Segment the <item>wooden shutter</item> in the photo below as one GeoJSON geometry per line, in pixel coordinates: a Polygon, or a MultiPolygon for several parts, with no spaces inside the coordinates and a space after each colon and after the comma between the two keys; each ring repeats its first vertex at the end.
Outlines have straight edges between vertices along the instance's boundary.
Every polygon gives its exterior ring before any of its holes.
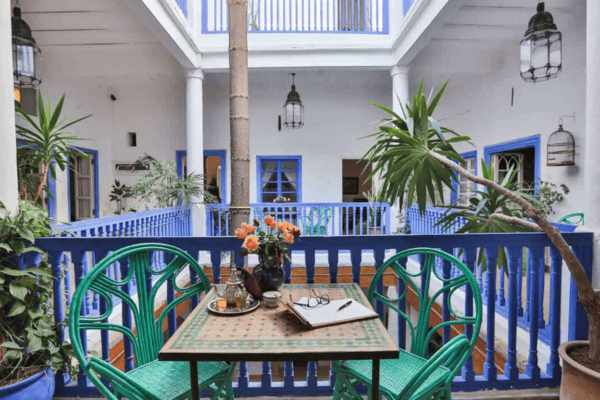
{"type": "Polygon", "coordinates": [[[95,206],[94,201],[94,193],[93,170],[94,156],[90,154],[88,158],[76,157],[75,164],[74,194],[75,206],[75,220],[79,220],[90,219],[94,217],[94,210],[95,206]]]}

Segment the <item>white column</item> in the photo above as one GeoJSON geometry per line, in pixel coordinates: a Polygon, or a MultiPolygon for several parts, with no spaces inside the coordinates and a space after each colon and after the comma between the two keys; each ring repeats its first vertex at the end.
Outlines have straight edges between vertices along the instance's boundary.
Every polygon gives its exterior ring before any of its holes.
{"type": "MultiPolygon", "coordinates": [[[[186,110],[187,168],[188,175],[193,172],[201,174],[204,174],[203,165],[204,156],[203,141],[203,81],[204,75],[201,69],[194,69],[185,71],[186,85],[186,110]]],[[[206,226],[205,207],[203,202],[192,207],[192,236],[206,236],[206,226]]]]}
{"type": "MultiPolygon", "coordinates": [[[[409,66],[394,65],[391,70],[390,73],[392,77],[393,86],[392,97],[392,110],[397,114],[403,118],[403,114],[400,105],[404,106],[410,95],[409,90],[409,77],[408,79],[409,70],[409,66]]],[[[397,201],[391,205],[391,233],[395,232],[399,226],[399,219],[398,217],[400,212],[397,201]]]]}
{"type": "MultiPolygon", "coordinates": [[[[594,231],[594,249],[596,254],[600,244],[600,160],[598,156],[600,149],[600,115],[598,111],[600,107],[600,77],[597,72],[597,67],[600,62],[600,43],[597,32],[600,27],[600,2],[587,0],[586,17],[586,89],[586,121],[583,165],[579,167],[584,171],[584,188],[582,209],[585,214],[585,228],[594,231]]],[[[594,257],[593,279],[594,287],[600,288],[600,261],[598,257],[594,257]]]]}
{"type": "Polygon", "coordinates": [[[0,158],[0,172],[1,180],[0,201],[2,201],[9,211],[14,212],[18,209],[18,186],[16,152],[16,142],[15,125],[12,56],[11,6],[10,1],[2,3],[0,7],[0,148],[2,148],[2,155],[0,158]]]}

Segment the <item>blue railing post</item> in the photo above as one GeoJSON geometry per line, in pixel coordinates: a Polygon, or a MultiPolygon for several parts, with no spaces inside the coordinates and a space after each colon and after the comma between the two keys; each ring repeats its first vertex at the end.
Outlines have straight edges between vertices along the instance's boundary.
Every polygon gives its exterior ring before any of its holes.
{"type": "Polygon", "coordinates": [[[495,340],[495,303],[496,281],[496,264],[498,253],[498,247],[494,246],[486,246],[485,251],[487,262],[487,268],[485,276],[485,292],[488,294],[484,301],[487,307],[486,322],[487,331],[486,334],[486,359],[483,368],[484,377],[488,380],[493,382],[497,380],[497,370],[495,364],[495,350],[494,346],[495,340]]]}
{"type": "Polygon", "coordinates": [[[529,247],[528,258],[528,280],[531,280],[530,291],[527,298],[531,297],[530,310],[529,355],[525,373],[533,379],[539,379],[540,375],[540,369],[538,365],[538,354],[537,347],[539,323],[539,309],[538,305],[539,299],[539,263],[543,255],[542,248],[537,247],[529,247]]]}
{"type": "Polygon", "coordinates": [[[557,299],[550,302],[550,310],[549,323],[551,327],[551,334],[550,355],[549,362],[547,366],[547,373],[558,381],[561,375],[561,370],[558,353],[558,347],[560,343],[560,326],[561,306],[559,299],[561,299],[561,279],[562,259],[557,249],[553,245],[550,248],[551,267],[550,280],[550,299],[557,299]]]}
{"type": "Polygon", "coordinates": [[[508,341],[507,360],[504,369],[505,375],[510,381],[518,379],[519,369],[517,365],[517,351],[516,347],[517,341],[517,321],[518,317],[517,302],[517,276],[519,269],[519,262],[522,252],[522,247],[509,247],[505,250],[507,251],[509,280],[508,283],[508,341]]]}

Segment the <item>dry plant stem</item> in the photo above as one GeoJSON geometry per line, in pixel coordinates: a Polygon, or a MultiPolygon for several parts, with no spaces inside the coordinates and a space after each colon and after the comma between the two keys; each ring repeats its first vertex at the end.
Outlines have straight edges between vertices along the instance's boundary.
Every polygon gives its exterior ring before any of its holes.
{"type": "Polygon", "coordinates": [[[249,204],[249,119],[248,59],[247,42],[247,0],[228,0],[229,10],[229,59],[230,81],[230,134],[232,175],[230,236],[234,234],[235,229],[243,223],[248,222],[250,213],[249,204]]]}
{"type": "Polygon", "coordinates": [[[40,180],[40,184],[39,184],[34,197],[33,202],[36,203],[41,195],[47,181],[49,171],[49,167],[47,164],[43,164],[42,175],[41,179],[40,180]]]}
{"type": "Polygon", "coordinates": [[[596,293],[581,264],[557,228],[551,225],[545,217],[527,201],[521,197],[494,182],[475,176],[456,163],[445,157],[432,151],[427,154],[453,169],[466,178],[475,183],[481,184],[496,191],[501,194],[509,198],[519,205],[537,224],[541,230],[545,233],[561,255],[573,277],[578,289],[579,299],[587,314],[589,319],[589,326],[590,358],[600,361],[600,294],[596,293]]]}
{"type": "Polygon", "coordinates": [[[537,224],[515,217],[510,217],[503,214],[495,213],[489,216],[488,222],[491,224],[496,219],[505,221],[511,223],[518,224],[533,230],[540,231],[542,230],[537,224]]]}

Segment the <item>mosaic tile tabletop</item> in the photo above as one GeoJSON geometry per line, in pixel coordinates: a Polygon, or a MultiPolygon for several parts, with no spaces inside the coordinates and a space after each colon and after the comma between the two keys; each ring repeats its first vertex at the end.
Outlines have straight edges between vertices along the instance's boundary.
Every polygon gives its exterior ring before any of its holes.
{"type": "MultiPolygon", "coordinates": [[[[213,360],[236,361],[266,361],[289,360],[291,354],[309,360],[354,359],[393,358],[398,357],[398,348],[394,343],[379,319],[364,320],[314,329],[310,329],[304,325],[282,305],[274,309],[268,309],[262,303],[257,310],[245,315],[235,316],[214,315],[207,311],[207,304],[216,297],[212,290],[191,314],[162,349],[159,356],[160,360],[187,360],[208,361],[213,360]]],[[[282,300],[289,300],[291,294],[294,299],[312,295],[312,288],[318,295],[327,294],[333,300],[351,298],[370,308],[371,306],[357,284],[304,284],[302,285],[285,285],[281,288],[282,300]]]]}

